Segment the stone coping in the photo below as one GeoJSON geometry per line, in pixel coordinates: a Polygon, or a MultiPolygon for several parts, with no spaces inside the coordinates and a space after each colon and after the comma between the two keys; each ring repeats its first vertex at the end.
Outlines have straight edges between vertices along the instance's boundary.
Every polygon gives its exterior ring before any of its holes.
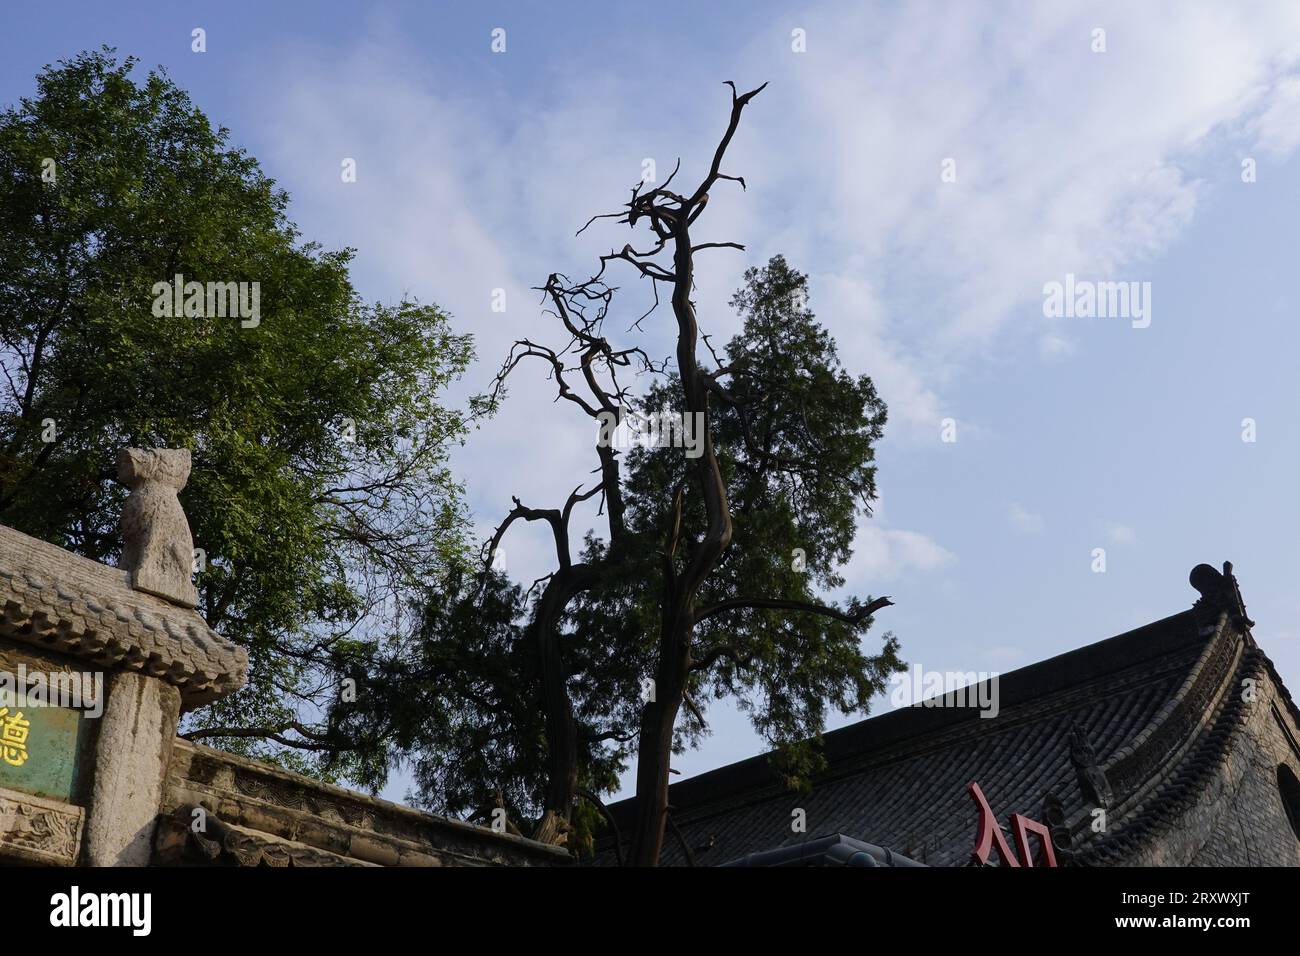
{"type": "Polygon", "coordinates": [[[323,850],[301,842],[282,839],[274,835],[227,823],[196,805],[182,805],[160,819],[155,842],[154,865],[171,866],[196,865],[200,866],[287,867],[373,867],[381,865],[323,850]],[[202,833],[195,829],[195,821],[198,814],[203,814],[202,833]]]}
{"type": "Polygon", "coordinates": [[[132,588],[126,571],[96,562],[0,525],[0,636],[44,650],[68,655],[104,669],[137,671],[162,680],[178,688],[185,710],[209,703],[239,689],[246,682],[247,652],[212,630],[198,613],[132,588]]]}
{"type": "Polygon", "coordinates": [[[178,738],[172,752],[164,808],[168,813],[180,807],[201,805],[228,825],[298,843],[357,860],[385,865],[567,865],[573,860],[565,849],[413,808],[292,773],[281,768],[178,738]]]}

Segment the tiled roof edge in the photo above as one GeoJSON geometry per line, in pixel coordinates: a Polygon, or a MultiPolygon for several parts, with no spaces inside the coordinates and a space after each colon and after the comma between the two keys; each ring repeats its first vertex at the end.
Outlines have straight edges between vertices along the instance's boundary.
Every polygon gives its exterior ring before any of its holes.
{"type": "MultiPolygon", "coordinates": [[[[1198,630],[1196,613],[1190,609],[1123,633],[999,675],[1000,706],[1002,710],[1162,657],[1206,639],[1198,630]]],[[[974,709],[954,707],[906,707],[875,716],[824,734],[824,752],[833,769],[837,761],[875,751],[901,741],[928,735],[979,718],[974,709]]],[[[670,785],[670,802],[681,810],[775,783],[768,751],[670,785]]],[[[632,803],[629,798],[609,806],[616,815],[627,812],[632,803]]]]}
{"type": "Polygon", "coordinates": [[[1194,738],[1212,722],[1214,713],[1239,663],[1242,637],[1229,613],[1223,610],[1214,625],[1212,634],[1201,656],[1187,674],[1179,689],[1161,707],[1146,726],[1110,757],[1100,768],[1114,788],[1119,808],[1140,798],[1143,793],[1160,784],[1160,767],[1176,759],[1190,747],[1194,738]]]}
{"type": "Polygon", "coordinates": [[[246,651],[218,634],[194,611],[130,588],[125,571],[95,562],[4,526],[0,526],[0,635],[44,650],[65,654],[99,666],[138,671],[176,685],[187,709],[224,697],[245,684],[248,660],[246,651]]]}
{"type": "MultiPolygon", "coordinates": [[[[1159,786],[1149,789],[1122,828],[1109,838],[1086,845],[1075,855],[1074,862],[1086,866],[1107,865],[1124,862],[1176,824],[1182,814],[1197,802],[1208,779],[1225,763],[1237,737],[1247,722],[1246,705],[1243,695],[1226,693],[1220,696],[1212,719],[1195,738],[1196,746],[1185,751],[1183,760],[1159,780],[1159,786]]],[[[1271,671],[1264,654],[1252,640],[1242,642],[1237,663],[1229,677],[1247,678],[1271,671]]]]}

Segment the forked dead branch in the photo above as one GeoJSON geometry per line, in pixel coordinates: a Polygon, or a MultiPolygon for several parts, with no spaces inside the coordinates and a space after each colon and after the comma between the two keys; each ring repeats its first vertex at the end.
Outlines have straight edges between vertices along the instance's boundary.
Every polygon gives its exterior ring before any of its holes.
{"type": "MultiPolygon", "coordinates": [[[[648,373],[658,381],[659,396],[703,424],[699,456],[671,464],[677,479],[665,485],[657,507],[639,501],[635,520],[629,516],[624,458],[611,442],[596,442],[595,483],[577,485],[560,508],[529,508],[518,499],[482,550],[485,575],[507,530],[518,521],[547,523],[554,539],[555,565],[532,609],[527,639],[535,645],[549,767],[544,813],[534,836],[548,842],[565,842],[576,798],[594,799],[581,780],[583,748],[611,741],[635,745],[637,807],[626,863],[653,866],[658,860],[669,822],[668,785],[682,707],[700,731],[705,718],[691,691],[710,681],[728,681],[744,670],[774,699],[784,692],[772,674],[756,669],[755,660],[774,653],[740,637],[701,645],[700,630],[704,622],[735,623],[740,615],[760,611],[819,617],[855,632],[868,626],[875,612],[891,604],[887,596],[842,607],[809,599],[801,583],[769,593],[749,593],[710,582],[733,544],[735,516],[728,488],[740,467],[751,483],[796,482],[800,487],[827,484],[865,510],[875,494],[868,441],[858,458],[841,466],[842,456],[821,452],[828,426],[809,427],[808,395],[797,392],[786,374],[774,381],[742,352],[725,364],[705,340],[718,368],[706,370],[696,358],[700,335],[693,295],[697,254],[705,250],[746,248],[737,241],[694,242],[691,229],[707,208],[713,188],[727,182],[746,188],[744,177],[723,172],[724,161],[745,109],[766,84],[741,95],[731,82],[730,118],[704,178],[688,193],[674,190],[681,161],[661,185],[636,184],[621,211],[593,216],[578,233],[605,219],[650,233],[639,248],[631,242],[600,257],[597,271],[581,283],[554,272],[540,288],[550,316],[561,324],[568,340],[558,349],[524,338],[515,343],[494,382],[493,398],[501,398],[507,378],[528,358],[542,362],[561,399],[578,407],[588,418],[622,423],[640,400],[631,390],[631,376],[648,373]],[[602,589],[626,588],[629,571],[639,567],[647,549],[657,555],[640,587],[654,606],[652,633],[639,635],[649,673],[635,726],[595,727],[575,718],[569,683],[576,675],[566,653],[566,623],[576,601],[602,602],[602,589]],[[606,278],[616,263],[631,267],[653,290],[651,307],[628,323],[626,332],[640,331],[667,300],[676,326],[675,357],[657,363],[642,348],[616,346],[606,334],[617,289],[606,278]],[[582,560],[574,560],[571,522],[576,506],[599,495],[608,543],[584,548],[582,560]],[[780,406],[794,413],[785,429],[799,436],[775,435],[771,409],[780,406]],[[728,448],[718,449],[719,425],[711,405],[715,398],[726,411],[728,448]]],[[[828,386],[843,387],[828,370],[828,386]]],[[[867,403],[858,401],[857,419],[867,403]]]]}

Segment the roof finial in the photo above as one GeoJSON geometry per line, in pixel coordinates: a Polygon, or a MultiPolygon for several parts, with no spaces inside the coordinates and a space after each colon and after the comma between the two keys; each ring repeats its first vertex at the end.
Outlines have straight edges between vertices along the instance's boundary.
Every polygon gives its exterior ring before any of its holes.
{"type": "Polygon", "coordinates": [[[189,449],[123,449],[118,458],[119,478],[132,492],[125,504],[122,517],[124,544],[120,566],[129,572],[132,587],[189,608],[197,606],[198,593],[191,581],[193,558],[193,541],[189,525],[176,493],[185,487],[191,468],[189,449]]]}
{"type": "Polygon", "coordinates": [[[1217,612],[1226,611],[1241,618],[1247,626],[1253,626],[1254,622],[1247,616],[1244,604],[1231,562],[1224,561],[1222,574],[1207,564],[1199,564],[1193,568],[1189,576],[1190,583],[1201,595],[1195,606],[1217,612]]]}

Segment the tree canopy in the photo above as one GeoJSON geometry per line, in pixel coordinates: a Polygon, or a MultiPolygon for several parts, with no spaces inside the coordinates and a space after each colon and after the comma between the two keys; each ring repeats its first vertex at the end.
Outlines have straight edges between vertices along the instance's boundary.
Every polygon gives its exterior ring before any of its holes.
{"type": "Polygon", "coordinates": [[[516,341],[487,395],[459,411],[439,398],[472,359],[471,344],[437,308],[406,299],[391,305],[363,302],[349,279],[353,253],[304,242],[287,215],[288,196],[159,70],[135,80],[135,62],[102,50],[45,69],[35,95],[0,113],[0,521],[100,561],[116,557],[123,497],[112,466],[122,446],[189,447],[195,469],[181,497],[194,533],[201,610],[211,625],[251,650],[250,686],[188,719],[189,737],[377,789],[400,760],[413,766],[420,804],[480,821],[501,810],[518,831],[583,852],[610,817],[602,801],[630,765],[637,769],[637,812],[625,859],[656,863],[670,814],[666,792],[672,755],[703,738],[712,702],[735,700],[778,751],[777,770],[798,787],[818,768],[817,742],[830,710],[863,711],[898,663],[892,635],[871,647],[864,636],[888,599],[840,596],[859,518],[876,498],[874,453],[887,416],[870,378],[843,369],[833,340],[808,307],[808,279],[779,256],[748,270],[732,302],[743,328],[718,352],[699,328],[693,298],[697,253],[742,245],[691,241],[712,189],[745,182],[720,168],[745,107],[761,89],[733,96],[730,121],[705,178],[689,194],[640,183],[621,212],[598,217],[652,233],[645,252],[625,244],[583,282],[553,272],[541,288],[559,342],[516,341]],[[557,408],[581,414],[592,429],[594,462],[574,462],[576,489],[556,508],[528,501],[526,487],[475,559],[466,547],[461,489],[448,468],[448,452],[477,416],[504,400],[508,378],[539,362],[558,390],[557,408]],[[605,333],[606,319],[625,308],[605,272],[629,267],[655,289],[655,306],[631,321],[628,335],[667,312],[678,339],[674,358],[661,362],[605,333]],[[539,522],[553,533],[555,567],[528,588],[492,568],[495,552],[516,522],[539,522]],[[677,423],[680,441],[619,445],[618,430],[650,418],[677,423]],[[604,525],[577,536],[575,513],[593,504],[604,525]],[[222,289],[237,291],[237,314],[219,305],[222,289]]]}
{"type": "MultiPolygon", "coordinates": [[[[809,308],[808,278],[779,257],[749,271],[732,301],[744,325],[717,358],[729,377],[727,396],[709,422],[736,527],[732,543],[701,590],[683,720],[676,724],[671,748],[677,753],[704,739],[710,703],[734,700],[778,753],[774,768],[792,788],[804,786],[821,763],[817,743],[830,711],[863,712],[899,665],[896,640],[888,635],[872,649],[864,638],[874,612],[889,601],[819,603],[846,583],[838,571],[851,556],[857,518],[875,498],[874,452],[887,415],[869,376],[851,376],[840,364],[834,342],[809,308]]],[[[638,731],[658,660],[666,542],[677,527],[699,527],[705,519],[702,503],[689,499],[678,516],[670,505],[689,484],[692,461],[680,447],[660,444],[624,448],[616,504],[622,523],[613,537],[588,533],[568,566],[580,584],[554,615],[572,745],[570,811],[558,831],[543,823],[555,811],[556,750],[545,686],[547,591],[564,570],[528,590],[487,566],[478,575],[460,571],[426,596],[424,629],[370,682],[381,690],[350,708],[344,719],[351,733],[381,735],[392,755],[413,754],[419,802],[432,810],[484,820],[498,807],[522,833],[562,839],[577,853],[589,852],[603,825],[601,798],[616,788],[619,774],[638,759],[638,731]]],[[[643,419],[680,409],[678,377],[667,370],[622,413],[643,419]]],[[[571,509],[530,509],[518,503],[510,514],[559,526],[566,544],[571,509]]],[[[679,570],[688,558],[684,551],[672,557],[679,570]]]]}
{"type": "Polygon", "coordinates": [[[37,91],[0,115],[0,521],[98,560],[113,560],[121,543],[117,521],[126,492],[115,480],[114,458],[123,446],[187,447],[193,452],[193,474],[181,496],[200,555],[200,610],[214,628],[250,649],[249,687],[190,719],[187,729],[201,740],[322,774],[362,774],[374,755],[333,734],[326,715],[353,673],[421,623],[409,613],[412,597],[463,553],[461,490],[448,469],[447,452],[467,430],[469,413],[442,405],[439,393],[468,366],[472,345],[437,308],[406,299],[387,305],[362,301],[349,280],[353,250],[328,251],[303,240],[286,213],[289,197],[160,70],[137,79],[134,60],[104,48],[49,67],[37,78],[37,91]],[[202,283],[258,283],[259,320],[156,308],[157,285],[177,278],[202,283]]]}
{"type": "MultiPolygon", "coordinates": [[[[682,734],[702,733],[705,702],[733,696],[766,739],[785,750],[788,782],[804,784],[808,752],[797,749],[822,731],[829,704],[846,713],[864,710],[897,664],[895,641],[888,637],[874,654],[863,649],[867,622],[854,620],[862,605],[850,599],[840,615],[800,612],[846,584],[838,570],[850,559],[860,511],[868,514],[876,496],[874,448],[882,436],[887,412],[869,376],[853,377],[841,366],[833,340],[809,308],[808,279],[777,254],[765,266],[749,268],[730,304],[743,316],[743,331],[728,342],[718,359],[728,378],[724,398],[709,417],[733,523],[731,542],[700,589],[694,639],[698,647],[688,689],[691,702],[682,734]]],[[[631,523],[651,556],[671,531],[663,503],[688,484],[691,460],[672,447],[637,447],[630,454],[626,497],[631,523]]],[[[676,375],[650,389],[642,402],[643,415],[681,409],[676,375]]],[[[679,520],[686,527],[702,527],[706,519],[699,497],[688,499],[679,520]]],[[[614,616],[617,609],[596,601],[588,612],[591,619],[614,616]]],[[[652,595],[614,594],[615,604],[652,595]]]]}
{"type": "Polygon", "coordinates": [[[834,567],[848,555],[855,510],[875,498],[873,447],[883,425],[885,411],[868,379],[854,380],[839,369],[829,340],[804,307],[806,280],[777,260],[749,276],[735,303],[745,312],[745,333],[721,362],[701,329],[695,298],[698,256],[746,248],[736,241],[696,242],[694,230],[716,188],[746,188],[745,178],[723,169],[744,112],[766,84],[743,94],[731,83],[730,117],[706,172],[693,188],[674,186],[681,164],[661,183],[639,182],[619,211],[593,216],[580,232],[606,219],[640,234],[604,256],[588,279],[576,282],[554,272],[542,289],[567,339],[556,349],[527,339],[517,342],[497,381],[503,381],[527,358],[548,364],[560,397],[602,424],[596,444],[599,479],[585,492],[580,484],[560,509],[513,508],[489,544],[489,553],[515,520],[546,521],[554,531],[556,567],[536,605],[528,635],[537,645],[549,778],[537,839],[567,842],[582,773],[580,744],[585,741],[635,742],[635,797],[626,860],[635,865],[656,865],[670,824],[669,783],[673,754],[706,725],[700,693],[739,696],[762,732],[781,744],[787,777],[799,782],[813,766],[806,746],[789,738],[820,730],[826,703],[863,707],[897,663],[892,639],[875,656],[859,651],[857,640],[890,599],[827,601],[814,592],[838,581],[834,567]],[[584,725],[585,682],[573,670],[571,644],[601,640],[604,656],[644,666],[635,728],[618,725],[621,707],[600,706],[603,728],[584,725]],[[669,440],[658,463],[630,455],[627,475],[607,439],[609,420],[622,424],[636,404],[626,378],[629,368],[666,379],[650,388],[650,411],[678,418],[681,441],[669,440]],[[653,305],[630,322],[629,333],[669,312],[676,342],[672,358],[656,364],[640,348],[615,346],[605,332],[611,309],[626,310],[606,274],[626,269],[653,288],[653,305]],[[607,546],[590,539],[579,562],[570,559],[569,526],[574,506],[598,493],[608,516],[607,546]],[[791,547],[791,572],[807,572],[805,542],[825,549],[808,581],[793,577],[782,568],[791,547]],[[566,621],[585,607],[592,608],[574,640],[567,640],[566,621]],[[712,370],[700,358],[701,340],[716,360],[712,370]]]}

